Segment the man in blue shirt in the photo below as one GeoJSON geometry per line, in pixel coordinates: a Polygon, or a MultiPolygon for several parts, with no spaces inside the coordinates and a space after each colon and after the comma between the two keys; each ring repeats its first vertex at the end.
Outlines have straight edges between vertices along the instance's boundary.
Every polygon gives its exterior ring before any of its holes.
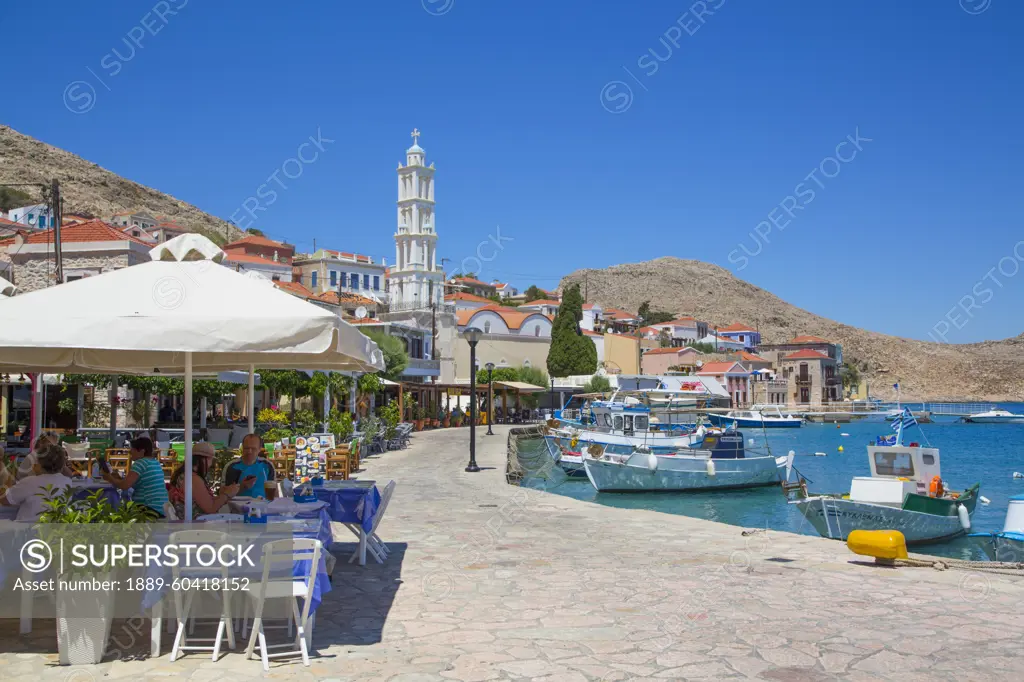
{"type": "Polygon", "coordinates": [[[241,449],[241,457],[234,460],[225,467],[224,483],[229,485],[237,483],[241,486],[240,495],[273,499],[276,488],[266,485],[275,481],[275,472],[272,464],[265,458],[259,456],[262,446],[261,439],[255,434],[248,434],[243,439],[241,449]]]}

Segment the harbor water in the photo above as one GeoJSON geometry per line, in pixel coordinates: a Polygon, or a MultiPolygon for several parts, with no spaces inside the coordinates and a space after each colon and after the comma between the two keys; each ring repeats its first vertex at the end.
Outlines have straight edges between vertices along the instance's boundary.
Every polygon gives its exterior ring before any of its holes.
{"type": "MultiPolygon", "coordinates": [[[[961,490],[977,482],[981,484],[980,494],[990,500],[989,505],[979,504],[972,519],[972,532],[1001,531],[1010,496],[1024,493],[1024,479],[1013,479],[1013,472],[1024,472],[1024,424],[966,424],[947,420],[908,429],[904,443],[918,442],[940,448],[942,476],[953,490],[961,490]]],[[[586,478],[542,480],[527,474],[521,485],[544,488],[549,492],[609,506],[644,509],[703,518],[747,528],[762,528],[814,535],[818,535],[793,505],[789,505],[779,487],[717,492],[677,493],[598,493],[586,478]]],[[[794,467],[807,479],[810,492],[848,492],[853,476],[869,476],[866,446],[880,435],[891,435],[891,426],[884,422],[858,422],[843,424],[805,424],[799,429],[743,429],[744,439],[756,441],[752,447],[763,451],[766,443],[774,457],[796,452],[794,467]]],[[[965,537],[945,543],[915,547],[916,552],[966,559],[984,559],[984,555],[965,537]]],[[[520,458],[535,461],[547,451],[542,438],[528,438],[518,442],[520,458]]],[[[1024,413],[1024,404],[1004,404],[999,407],[1019,414],[1024,413]]]]}

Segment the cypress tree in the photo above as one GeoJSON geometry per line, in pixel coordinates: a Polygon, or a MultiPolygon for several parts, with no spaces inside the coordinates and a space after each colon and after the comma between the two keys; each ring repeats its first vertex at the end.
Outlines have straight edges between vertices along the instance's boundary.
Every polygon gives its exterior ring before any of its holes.
{"type": "Polygon", "coordinates": [[[582,333],[580,326],[583,305],[579,285],[575,284],[567,288],[564,294],[553,324],[551,345],[547,360],[548,371],[551,376],[562,377],[573,375],[592,375],[597,370],[597,352],[594,343],[582,333]]]}

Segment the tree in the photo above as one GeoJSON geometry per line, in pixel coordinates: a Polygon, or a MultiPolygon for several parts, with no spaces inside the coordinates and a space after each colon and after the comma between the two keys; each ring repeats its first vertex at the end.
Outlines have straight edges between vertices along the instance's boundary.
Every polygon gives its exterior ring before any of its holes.
{"type": "MultiPolygon", "coordinates": [[[[518,369],[519,381],[530,384],[535,386],[547,388],[550,384],[548,376],[546,372],[539,368],[531,366],[523,366],[518,369]]],[[[521,404],[530,409],[534,409],[539,406],[541,393],[526,393],[521,395],[521,404]]]]}
{"type": "Polygon", "coordinates": [[[692,341],[686,344],[689,347],[702,353],[715,353],[719,352],[714,343],[708,342],[700,342],[692,341]]]}
{"type": "Polygon", "coordinates": [[[842,383],[845,390],[850,393],[861,384],[861,377],[859,369],[855,363],[844,362],[840,369],[840,375],[842,379],[842,383]]]}
{"type": "MultiPolygon", "coordinates": [[[[512,382],[519,381],[519,369],[512,367],[496,367],[493,371],[492,375],[493,381],[510,381],[512,382]]],[[[478,368],[477,375],[478,384],[488,384],[488,373],[486,368],[478,368]]]]}
{"type": "Polygon", "coordinates": [[[552,339],[547,360],[547,369],[551,376],[559,377],[594,374],[597,368],[597,354],[596,347],[590,339],[582,334],[579,323],[582,318],[582,300],[579,284],[574,284],[565,291],[552,327],[552,339]]]}
{"type": "Polygon", "coordinates": [[[583,387],[583,393],[604,393],[610,391],[611,387],[610,381],[607,377],[595,374],[583,387]]]}
{"type": "Polygon", "coordinates": [[[545,299],[546,297],[545,292],[535,285],[531,285],[524,293],[526,302],[545,299]]]}
{"type": "Polygon", "coordinates": [[[642,321],[642,326],[649,326],[655,324],[668,322],[676,318],[672,313],[655,311],[651,311],[650,300],[642,302],[638,310],[638,315],[642,321]]]}
{"type": "Polygon", "coordinates": [[[315,371],[310,381],[309,391],[314,400],[314,411],[323,418],[323,403],[325,391],[330,395],[332,407],[336,406],[340,399],[348,393],[352,384],[352,379],[336,372],[327,373],[320,371],[315,371]]]}
{"type": "Polygon", "coordinates": [[[251,227],[245,230],[246,234],[262,237],[266,237],[263,231],[253,227],[251,227]]]}
{"type": "Polygon", "coordinates": [[[408,365],[409,357],[402,342],[396,337],[388,335],[378,330],[362,332],[377,343],[383,354],[386,368],[381,374],[385,378],[394,381],[399,381],[402,373],[408,365]]]}
{"type": "Polygon", "coordinates": [[[6,212],[14,208],[17,208],[38,203],[31,195],[17,188],[0,186],[0,211],[6,212]]]}
{"type": "Polygon", "coordinates": [[[672,337],[667,329],[661,329],[658,336],[659,346],[663,348],[670,347],[672,346],[672,337]]]}

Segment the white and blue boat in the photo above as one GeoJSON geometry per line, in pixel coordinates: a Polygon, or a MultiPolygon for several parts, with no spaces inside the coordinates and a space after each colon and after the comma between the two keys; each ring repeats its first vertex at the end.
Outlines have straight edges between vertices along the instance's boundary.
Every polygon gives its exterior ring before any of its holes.
{"type": "Polygon", "coordinates": [[[981,548],[990,560],[1004,562],[1024,562],[1024,494],[1011,496],[1004,523],[1003,531],[995,533],[973,533],[969,535],[981,548]]]}
{"type": "Polygon", "coordinates": [[[781,472],[792,461],[787,457],[775,458],[769,454],[749,456],[745,451],[743,434],[735,430],[705,434],[698,446],[682,448],[671,455],[661,455],[639,449],[628,455],[618,455],[595,451],[584,453],[582,460],[587,477],[599,492],[641,492],[672,491],[676,492],[744,488],[779,485],[785,477],[781,472]]]}
{"type": "Polygon", "coordinates": [[[712,413],[708,413],[708,419],[713,425],[726,427],[733,426],[740,428],[799,428],[803,423],[802,417],[784,414],[778,406],[764,406],[757,409],[741,410],[731,410],[724,415],[712,413]]]}

